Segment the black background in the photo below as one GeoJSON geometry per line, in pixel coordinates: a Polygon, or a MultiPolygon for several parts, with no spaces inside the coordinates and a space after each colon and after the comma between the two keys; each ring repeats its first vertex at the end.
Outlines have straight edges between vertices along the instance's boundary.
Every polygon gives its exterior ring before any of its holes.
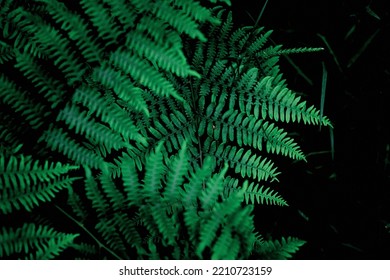
{"type": "MultiPolygon", "coordinates": [[[[303,79],[286,59],[281,58],[281,69],[291,89],[303,93],[310,104],[320,105],[323,63],[328,71],[325,104],[325,113],[334,124],[334,160],[331,155],[330,132],[328,128],[295,126],[296,132],[295,137],[307,156],[308,162],[283,162],[278,191],[291,204],[289,208],[270,207],[256,208],[256,220],[260,227],[259,232],[266,232],[273,237],[292,235],[306,240],[307,244],[294,256],[298,259],[390,259],[390,234],[385,226],[390,220],[390,154],[389,119],[390,74],[389,53],[390,47],[389,10],[385,8],[386,1],[349,1],[269,0],[259,24],[273,30],[272,41],[285,47],[324,47],[325,51],[321,53],[308,53],[289,56],[312,81],[312,85],[303,79]],[[334,56],[320,37],[324,38],[332,49],[334,56]],[[353,58],[364,49],[354,62],[353,58]],[[346,37],[352,27],[354,32],[346,37]]],[[[233,20],[239,25],[251,25],[260,13],[265,1],[233,1],[233,20]]]]}

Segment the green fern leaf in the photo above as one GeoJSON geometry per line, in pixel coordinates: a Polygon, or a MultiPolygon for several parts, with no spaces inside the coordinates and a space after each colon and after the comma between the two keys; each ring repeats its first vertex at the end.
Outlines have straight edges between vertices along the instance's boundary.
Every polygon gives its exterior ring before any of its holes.
{"type": "Polygon", "coordinates": [[[98,168],[102,170],[108,169],[108,165],[103,158],[98,156],[94,152],[79,144],[74,140],[61,128],[54,128],[51,124],[49,129],[43,133],[38,141],[39,142],[45,141],[48,147],[54,151],[58,151],[62,153],[70,158],[79,164],[84,164],[89,166],[93,168],[98,168]]]}
{"type": "Polygon", "coordinates": [[[189,164],[187,152],[187,146],[186,142],[184,142],[180,151],[177,157],[173,158],[171,161],[167,175],[166,182],[166,186],[164,190],[164,197],[170,202],[176,201],[180,199],[180,190],[185,178],[184,177],[188,170],[189,164]]]}
{"type": "Polygon", "coordinates": [[[143,187],[143,191],[148,203],[149,202],[152,203],[158,201],[161,196],[162,180],[164,173],[165,175],[166,170],[163,164],[163,142],[160,142],[153,152],[147,157],[145,167],[145,177],[143,187]]]}
{"type": "Polygon", "coordinates": [[[34,161],[31,156],[25,156],[23,155],[6,157],[0,154],[0,191],[1,197],[0,202],[0,210],[5,214],[10,213],[15,209],[20,209],[22,205],[27,211],[31,211],[35,207],[39,205],[39,201],[46,202],[55,197],[55,193],[65,188],[70,187],[73,182],[78,179],[77,177],[69,178],[65,175],[70,171],[78,168],[77,166],[49,163],[46,161],[42,167],[38,161],[34,161]]]}
{"type": "Polygon", "coordinates": [[[265,259],[278,260],[283,260],[291,258],[293,253],[295,253],[302,246],[307,242],[297,239],[299,238],[290,237],[286,238],[282,237],[281,241],[276,240],[272,241],[265,241],[258,245],[255,254],[265,259]]]}
{"type": "Polygon", "coordinates": [[[250,203],[254,204],[256,202],[255,201],[259,204],[273,205],[284,206],[288,206],[287,202],[276,192],[274,190],[270,190],[270,188],[264,188],[264,186],[260,186],[251,182],[248,186],[248,181],[245,181],[243,187],[242,187],[244,195],[245,201],[247,204],[250,203]]]}
{"type": "Polygon", "coordinates": [[[26,254],[30,253],[29,255],[31,259],[51,259],[58,255],[62,251],[73,244],[73,241],[79,234],[68,234],[56,232],[55,230],[47,226],[37,226],[34,224],[25,223],[23,226],[15,229],[11,228],[3,228],[0,232],[0,258],[5,257],[9,257],[22,253],[26,254]]]}

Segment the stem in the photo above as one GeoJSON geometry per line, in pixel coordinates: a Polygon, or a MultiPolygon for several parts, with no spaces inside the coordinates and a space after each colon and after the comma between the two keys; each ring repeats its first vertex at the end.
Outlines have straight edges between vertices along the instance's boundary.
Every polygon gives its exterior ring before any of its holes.
{"type": "Polygon", "coordinates": [[[88,234],[99,246],[107,251],[112,255],[119,260],[123,259],[119,256],[117,254],[107,247],[94,236],[88,229],[84,227],[82,223],[81,223],[75,219],[64,210],[60,207],[57,205],[55,205],[56,208],[71,220],[74,222],[88,234]]]}

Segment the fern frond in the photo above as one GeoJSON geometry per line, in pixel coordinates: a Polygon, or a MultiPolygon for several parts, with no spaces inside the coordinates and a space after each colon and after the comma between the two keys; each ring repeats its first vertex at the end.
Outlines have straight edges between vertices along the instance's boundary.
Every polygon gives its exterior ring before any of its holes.
{"type": "Polygon", "coordinates": [[[79,234],[68,234],[63,236],[62,236],[55,238],[57,239],[52,239],[48,240],[47,244],[44,244],[41,248],[40,246],[36,252],[37,253],[30,253],[30,255],[25,259],[34,260],[48,260],[53,259],[59,255],[63,251],[67,248],[68,248],[73,244],[74,240],[78,235],[79,234]]]}
{"type": "Polygon", "coordinates": [[[47,182],[53,179],[55,179],[65,174],[71,170],[78,169],[78,166],[74,165],[64,164],[64,165],[59,162],[55,163],[49,163],[47,160],[43,165],[37,160],[33,160],[31,156],[20,155],[16,156],[5,157],[4,154],[0,154],[0,184],[1,188],[12,188],[12,186],[20,186],[20,188],[25,188],[32,184],[36,184],[42,182],[47,182]]]}
{"type": "Polygon", "coordinates": [[[23,90],[13,82],[1,73],[0,76],[0,99],[4,105],[8,106],[14,110],[14,112],[19,114],[24,117],[31,127],[35,129],[40,128],[44,122],[43,118],[49,115],[46,109],[43,105],[35,102],[27,92],[23,90]]]}
{"type": "Polygon", "coordinates": [[[37,44],[38,48],[52,61],[54,65],[58,67],[65,76],[69,85],[73,87],[84,73],[85,69],[77,58],[77,56],[69,45],[69,41],[56,30],[52,25],[45,22],[40,16],[31,13],[20,7],[14,10],[10,19],[22,30],[29,34],[33,42],[37,44]]]}
{"type": "Polygon", "coordinates": [[[105,216],[109,209],[110,208],[109,203],[102,193],[98,187],[97,181],[95,179],[92,175],[91,169],[87,166],[84,166],[85,174],[85,182],[84,180],[85,188],[85,193],[87,197],[92,203],[92,207],[96,210],[98,218],[105,216]]]}
{"type": "MultiPolygon", "coordinates": [[[[211,177],[214,166],[212,157],[206,157],[203,162],[203,166],[197,167],[191,172],[188,184],[184,184],[184,189],[182,201],[183,205],[186,209],[193,207],[197,207],[198,202],[198,198],[203,190],[207,180],[211,177]]],[[[190,234],[190,238],[194,238],[199,221],[197,211],[186,211],[184,214],[184,221],[187,228],[190,234]]]]}
{"type": "Polygon", "coordinates": [[[176,241],[174,240],[178,237],[179,231],[178,221],[176,215],[169,215],[165,209],[165,205],[161,202],[159,203],[150,203],[147,208],[151,215],[162,237],[163,241],[170,245],[175,246],[176,241]]]}
{"type": "Polygon", "coordinates": [[[157,94],[163,96],[172,96],[179,100],[183,100],[181,96],[177,92],[169,81],[165,78],[163,74],[156,69],[152,68],[150,63],[134,55],[130,55],[129,52],[120,51],[116,51],[111,54],[110,59],[110,63],[117,67],[126,74],[131,76],[134,80],[142,85],[147,87],[154,91],[157,94]]]}
{"type": "Polygon", "coordinates": [[[103,172],[100,176],[99,178],[104,192],[109,199],[111,208],[112,209],[116,212],[124,208],[125,206],[125,198],[123,194],[117,188],[111,178],[110,175],[105,172],[103,172]]]}
{"type": "Polygon", "coordinates": [[[237,250],[230,250],[233,248],[239,248],[239,242],[238,240],[233,238],[232,234],[232,230],[228,224],[227,226],[223,227],[220,235],[215,243],[213,247],[213,252],[211,258],[211,259],[216,260],[229,259],[233,260],[237,258],[238,252],[237,250]]]}
{"type": "Polygon", "coordinates": [[[253,182],[248,185],[248,181],[245,181],[243,187],[242,187],[244,195],[245,201],[247,204],[250,203],[254,204],[256,200],[257,204],[273,205],[284,206],[288,206],[287,202],[276,192],[275,191],[270,189],[271,188],[266,188],[263,186],[260,187],[259,185],[253,183],[253,182]]]}
{"type": "Polygon", "coordinates": [[[295,122],[299,122],[303,119],[304,124],[314,124],[318,125],[321,123],[324,125],[331,126],[331,124],[327,118],[321,120],[320,115],[320,111],[313,106],[307,108],[306,101],[301,101],[301,97],[297,95],[287,88],[285,86],[282,81],[277,82],[275,77],[270,76],[266,76],[260,80],[253,89],[253,93],[249,95],[249,98],[240,98],[240,108],[246,110],[247,114],[253,112],[256,117],[260,116],[264,119],[269,118],[272,120],[289,123],[290,121],[295,122]],[[250,101],[254,98],[255,102],[250,101]]]}
{"type": "Polygon", "coordinates": [[[288,206],[288,203],[276,192],[269,187],[261,186],[253,182],[249,183],[246,179],[243,184],[241,188],[240,186],[239,188],[240,180],[228,176],[225,180],[224,184],[225,186],[225,193],[227,197],[238,191],[242,194],[242,199],[243,197],[247,205],[248,203],[255,204],[256,201],[259,204],[267,205],[288,206]]]}
{"type": "Polygon", "coordinates": [[[117,19],[121,24],[122,25],[124,30],[128,30],[133,29],[137,18],[137,14],[136,12],[131,5],[131,1],[121,0],[103,0],[104,4],[109,6],[110,8],[110,13],[112,17],[117,19]]]}
{"type": "Polygon", "coordinates": [[[274,163],[266,158],[261,157],[256,154],[252,154],[251,150],[246,150],[243,148],[237,149],[237,146],[230,146],[222,144],[218,146],[217,151],[209,150],[210,154],[214,155],[219,162],[228,162],[231,168],[234,168],[235,173],[241,174],[241,178],[250,177],[259,181],[266,181],[270,180],[271,182],[275,180],[278,181],[277,176],[281,173],[277,171],[277,167],[274,167],[274,163]]]}
{"type": "Polygon", "coordinates": [[[1,40],[0,41],[0,64],[3,64],[8,61],[12,60],[15,56],[14,51],[12,47],[13,46],[11,46],[5,42],[1,40]]]}
{"type": "MultiPolygon", "coordinates": [[[[168,4],[168,2],[163,2],[159,3],[153,3],[151,6],[151,12],[158,18],[160,18],[167,22],[179,32],[179,34],[184,33],[194,39],[197,39],[201,41],[206,41],[206,37],[200,31],[197,23],[192,19],[186,15],[186,13],[179,9],[176,9],[168,4]]],[[[201,15],[199,12],[199,8],[193,14],[201,15]]]]}
{"type": "Polygon", "coordinates": [[[71,186],[72,182],[78,179],[77,177],[69,178],[66,176],[61,176],[66,174],[70,171],[78,168],[77,166],[49,163],[46,161],[43,166],[38,161],[34,161],[31,156],[18,155],[6,158],[4,154],[0,154],[0,191],[1,197],[0,202],[0,210],[5,214],[10,213],[15,209],[20,209],[22,205],[27,211],[31,211],[35,207],[39,205],[39,201],[46,202],[55,197],[55,193],[63,189],[71,186]]]}
{"type": "MultiPolygon", "coordinates": [[[[222,231],[226,230],[232,232],[242,233],[242,229],[246,230],[246,226],[241,227],[233,227],[238,224],[234,219],[237,212],[245,212],[245,208],[241,208],[241,201],[238,195],[233,195],[229,197],[221,202],[216,201],[217,197],[212,195],[210,200],[215,199],[213,206],[209,208],[210,202],[206,200],[206,205],[203,204],[202,207],[205,211],[201,215],[201,227],[199,233],[199,243],[196,249],[196,254],[201,257],[206,247],[211,247],[211,244],[217,239],[218,246],[223,246],[222,244],[226,243],[226,240],[219,240],[222,238],[230,239],[231,234],[221,235],[217,236],[217,232],[220,227],[222,231]]],[[[233,252],[216,252],[216,248],[213,246],[213,254],[221,258],[230,258],[229,254],[233,252]]],[[[210,184],[214,183],[219,185],[213,185],[214,189],[223,185],[219,177],[214,180],[215,175],[209,181],[210,184]]],[[[218,176],[223,176],[227,169],[226,166],[218,176]]],[[[246,223],[250,220],[245,219],[240,223],[246,223]]],[[[249,237],[248,233],[243,235],[249,237]]]]}
{"type": "Polygon", "coordinates": [[[155,120],[153,125],[149,129],[150,133],[157,139],[166,141],[164,143],[166,148],[169,153],[175,150],[179,150],[183,141],[186,140],[189,144],[194,143],[199,143],[195,135],[195,123],[188,121],[184,115],[180,111],[176,111],[176,112],[169,114],[169,118],[167,115],[162,115],[159,119],[155,120]]]}
{"type": "MultiPolygon", "coordinates": [[[[267,42],[273,31],[271,30],[268,31],[261,35],[250,44],[246,51],[246,55],[250,56],[255,55],[258,51],[262,50],[262,49],[267,42]]],[[[261,33],[264,29],[265,28],[261,27],[256,30],[256,33],[261,33]]]]}
{"type": "Polygon", "coordinates": [[[118,221],[114,218],[116,217],[101,217],[98,222],[95,226],[96,231],[103,237],[105,244],[107,244],[109,248],[115,252],[116,252],[123,258],[129,259],[129,256],[127,254],[127,250],[126,245],[121,235],[118,231],[117,227],[117,223],[118,221]]]}
{"type": "Polygon", "coordinates": [[[68,198],[67,202],[69,206],[70,206],[74,214],[80,219],[80,223],[83,224],[87,219],[89,215],[89,214],[83,202],[77,192],[75,192],[73,188],[68,188],[68,198]]]}
{"type": "Polygon", "coordinates": [[[204,191],[202,193],[200,197],[201,205],[204,210],[208,210],[213,207],[217,200],[218,196],[222,194],[223,188],[223,177],[227,171],[228,165],[226,164],[221,172],[216,174],[209,179],[206,183],[206,187],[204,191]]]}
{"type": "Polygon", "coordinates": [[[41,3],[45,3],[47,11],[53,18],[61,27],[62,29],[66,31],[70,39],[76,44],[84,58],[90,63],[97,62],[101,62],[103,57],[102,48],[97,41],[90,34],[89,27],[81,17],[77,14],[71,12],[66,8],[65,4],[56,1],[48,0],[35,0],[36,2],[41,3]]]}
{"type": "Polygon", "coordinates": [[[262,130],[264,134],[264,138],[266,139],[266,148],[267,152],[270,152],[287,156],[293,159],[302,160],[306,161],[305,157],[298,144],[291,138],[287,136],[287,132],[277,127],[272,123],[264,122],[263,127],[262,125],[262,130]]]}
{"type": "Polygon", "coordinates": [[[163,142],[160,142],[152,153],[146,158],[145,171],[145,177],[143,186],[143,190],[144,194],[147,199],[147,202],[153,203],[162,198],[160,193],[162,186],[162,178],[166,171],[166,169],[163,164],[163,142]]]}
{"type": "Polygon", "coordinates": [[[322,51],[325,49],[323,48],[319,48],[307,47],[297,48],[281,49],[281,46],[275,46],[277,47],[270,48],[266,51],[259,53],[258,55],[263,58],[266,58],[277,55],[284,55],[295,54],[313,52],[317,52],[322,51]]]}
{"type": "Polygon", "coordinates": [[[92,258],[96,256],[98,252],[96,245],[92,245],[87,243],[75,243],[70,246],[70,247],[77,251],[78,253],[84,255],[82,256],[89,258],[87,259],[92,258]]]}
{"type": "Polygon", "coordinates": [[[122,160],[121,165],[121,170],[124,189],[129,205],[141,206],[142,202],[139,198],[139,192],[141,192],[140,185],[134,162],[131,158],[127,157],[122,160]]]}
{"type": "Polygon", "coordinates": [[[80,3],[84,11],[88,16],[93,25],[96,27],[99,34],[99,38],[105,40],[107,45],[115,44],[118,42],[118,38],[122,33],[120,28],[115,22],[112,18],[108,10],[104,8],[103,4],[96,0],[81,0],[80,3]]]}
{"type": "Polygon", "coordinates": [[[79,103],[87,107],[88,107],[90,114],[94,113],[98,117],[104,122],[108,124],[110,128],[119,133],[127,140],[131,139],[141,143],[147,145],[147,141],[143,136],[138,133],[138,128],[134,124],[132,120],[127,113],[123,110],[115,103],[108,103],[105,98],[95,91],[95,90],[88,87],[82,87],[77,89],[73,96],[72,100],[75,104],[79,103]]]}
{"type": "Polygon", "coordinates": [[[116,214],[115,212],[115,218],[119,232],[123,235],[124,239],[129,246],[137,248],[137,254],[144,253],[144,249],[142,247],[143,244],[141,236],[137,229],[137,227],[136,223],[134,219],[130,219],[128,215],[124,213],[117,212],[116,214]]]}
{"type": "Polygon", "coordinates": [[[52,182],[45,183],[41,183],[34,186],[29,186],[24,189],[17,188],[15,187],[10,189],[6,188],[1,190],[0,210],[5,214],[12,213],[14,209],[19,210],[23,205],[23,208],[30,212],[34,208],[40,205],[40,201],[45,202],[51,201],[55,197],[55,193],[60,191],[62,189],[71,187],[71,185],[76,178],[68,178],[66,177],[64,178],[57,179],[52,182]]]}
{"type": "Polygon", "coordinates": [[[280,241],[276,240],[272,241],[272,240],[263,242],[259,245],[257,245],[255,251],[254,249],[254,254],[264,259],[277,260],[283,260],[291,258],[293,253],[299,250],[299,248],[305,244],[306,242],[294,237],[288,237],[286,238],[282,237],[280,241]]]}
{"type": "Polygon", "coordinates": [[[185,58],[182,53],[181,49],[175,49],[171,46],[161,46],[146,38],[141,34],[137,32],[132,32],[134,33],[129,34],[128,39],[125,45],[130,49],[134,49],[137,54],[141,57],[144,57],[150,61],[154,66],[154,64],[158,65],[160,69],[177,75],[182,77],[186,77],[190,75],[200,78],[200,75],[195,71],[191,70],[189,65],[187,63],[185,58]]]}
{"type": "Polygon", "coordinates": [[[187,173],[189,166],[187,151],[187,146],[186,142],[184,142],[180,151],[178,155],[172,159],[169,165],[169,170],[166,177],[166,186],[163,193],[165,198],[170,202],[174,202],[180,199],[180,190],[183,183],[185,179],[184,177],[187,173]]]}
{"type": "Polygon", "coordinates": [[[25,52],[21,53],[17,52],[16,58],[16,62],[15,67],[22,71],[27,78],[31,81],[38,90],[39,94],[42,94],[47,101],[51,104],[51,109],[55,109],[62,100],[65,93],[64,85],[57,80],[50,76],[48,72],[43,69],[42,65],[39,65],[35,59],[25,52]]]}
{"type": "Polygon", "coordinates": [[[182,9],[185,14],[200,22],[210,21],[212,23],[219,23],[219,21],[213,17],[211,10],[206,8],[202,6],[197,2],[193,2],[184,0],[173,0],[173,4],[178,7],[182,9]]]}
{"type": "Polygon", "coordinates": [[[55,230],[47,226],[38,225],[25,223],[22,227],[16,228],[3,228],[0,232],[0,258],[5,257],[11,257],[15,254],[23,253],[30,256],[31,259],[52,259],[65,249],[73,244],[73,241],[79,234],[68,234],[56,232],[55,230]]]}
{"type": "Polygon", "coordinates": [[[63,109],[61,110],[57,117],[56,121],[64,121],[67,125],[70,130],[74,128],[76,133],[80,135],[85,135],[87,139],[91,139],[95,140],[105,146],[108,150],[113,149],[117,150],[123,147],[125,147],[128,145],[123,140],[119,134],[105,126],[96,122],[87,115],[87,112],[80,110],[77,106],[73,105],[68,105],[63,109]]]}
{"type": "Polygon", "coordinates": [[[112,89],[117,95],[121,99],[133,110],[137,112],[144,112],[149,117],[149,111],[146,103],[142,95],[142,90],[139,88],[134,86],[129,79],[120,72],[113,69],[107,65],[103,65],[103,66],[95,68],[92,74],[92,78],[96,81],[99,82],[108,89],[112,89]]]}
{"type": "Polygon", "coordinates": [[[138,32],[147,34],[154,42],[161,46],[171,46],[175,49],[181,48],[182,41],[179,35],[173,30],[172,30],[167,22],[152,15],[144,15],[139,21],[136,27],[136,29],[138,32]]]}
{"type": "Polygon", "coordinates": [[[100,169],[104,170],[108,168],[108,164],[104,160],[102,157],[100,157],[92,151],[80,145],[74,140],[61,128],[55,128],[50,125],[49,129],[44,132],[38,142],[46,141],[48,147],[55,151],[60,152],[67,156],[79,164],[85,164],[91,167],[100,169]]]}

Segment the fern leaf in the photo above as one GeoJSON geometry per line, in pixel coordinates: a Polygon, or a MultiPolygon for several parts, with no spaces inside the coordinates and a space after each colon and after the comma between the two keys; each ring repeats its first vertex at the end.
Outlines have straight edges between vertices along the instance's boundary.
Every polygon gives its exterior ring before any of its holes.
{"type": "MultiPolygon", "coordinates": [[[[121,0],[103,0],[104,4],[109,6],[110,8],[110,13],[112,17],[117,19],[121,24],[122,25],[124,30],[128,30],[133,29],[137,18],[137,14],[136,12],[131,5],[131,1],[121,0]]],[[[145,16],[140,19],[142,20],[145,16]]]]}
{"type": "Polygon", "coordinates": [[[116,226],[118,221],[114,217],[108,218],[110,217],[102,217],[98,220],[100,221],[95,225],[95,229],[100,233],[103,238],[105,242],[113,251],[118,252],[123,258],[127,258],[128,259],[126,246],[123,239],[118,231],[116,226]]]}
{"type": "Polygon", "coordinates": [[[79,168],[77,166],[49,163],[46,161],[42,167],[38,161],[33,161],[30,156],[21,155],[17,157],[11,155],[7,160],[4,155],[0,155],[0,191],[1,197],[0,202],[0,209],[4,214],[12,212],[15,209],[20,209],[22,205],[27,211],[31,211],[34,207],[39,205],[39,201],[46,202],[55,197],[55,193],[64,188],[70,187],[73,181],[79,178],[70,178],[62,176],[71,170],[79,168]]]}
{"type": "Polygon", "coordinates": [[[56,232],[55,230],[47,226],[38,225],[25,223],[23,226],[15,229],[11,228],[3,228],[0,232],[0,258],[5,257],[10,257],[16,254],[22,253],[26,254],[30,253],[30,259],[52,259],[67,247],[71,245],[78,234],[68,234],[56,232]],[[31,252],[35,249],[35,253],[31,252]]]}
{"type": "Polygon", "coordinates": [[[39,93],[44,95],[44,97],[51,105],[51,109],[55,109],[60,102],[62,101],[65,90],[63,85],[56,79],[52,77],[44,70],[42,66],[38,64],[36,60],[26,53],[17,53],[16,59],[17,63],[15,65],[19,70],[23,72],[26,77],[31,80],[35,87],[37,88],[39,93]]]}
{"type": "Polygon", "coordinates": [[[12,47],[13,46],[11,46],[5,42],[0,40],[0,64],[4,64],[5,62],[9,61],[15,57],[14,51],[12,47]]]}
{"type": "Polygon", "coordinates": [[[100,181],[104,192],[108,197],[110,201],[110,205],[112,209],[116,212],[125,207],[125,198],[123,194],[118,190],[111,178],[106,172],[103,172],[100,176],[100,181]]]}
{"type": "Polygon", "coordinates": [[[143,189],[144,194],[148,202],[152,203],[158,201],[161,196],[160,191],[162,187],[162,178],[166,171],[163,162],[163,153],[162,148],[163,142],[160,142],[153,152],[146,158],[145,170],[146,170],[144,182],[143,189]]]}
{"type": "Polygon", "coordinates": [[[42,104],[38,104],[34,102],[27,92],[23,91],[13,82],[7,78],[2,74],[0,74],[0,99],[4,105],[8,106],[13,109],[15,113],[22,115],[32,128],[37,129],[43,125],[43,118],[49,114],[41,112],[46,112],[46,108],[42,104]]]}
{"type": "Polygon", "coordinates": [[[105,215],[109,210],[109,204],[108,202],[98,187],[96,180],[93,178],[92,173],[89,167],[88,166],[84,166],[85,172],[85,187],[86,191],[85,192],[87,197],[92,203],[92,207],[97,211],[97,215],[99,218],[105,216],[105,215]]]}
{"type": "Polygon", "coordinates": [[[219,173],[215,175],[206,183],[206,187],[202,194],[200,198],[203,210],[207,210],[213,207],[217,200],[217,197],[222,194],[223,188],[223,177],[225,174],[227,170],[228,166],[226,163],[223,169],[220,173],[219,173]]]}
{"type": "Polygon", "coordinates": [[[39,142],[45,141],[48,147],[55,151],[59,151],[73,160],[77,163],[81,164],[85,164],[89,166],[94,168],[98,168],[104,170],[108,169],[108,164],[102,158],[97,155],[92,151],[75,142],[62,128],[55,128],[51,125],[48,130],[46,130],[38,141],[39,142]]]}
{"type": "Polygon", "coordinates": [[[55,21],[61,25],[61,28],[65,30],[68,34],[70,39],[75,42],[84,58],[90,63],[97,62],[101,62],[103,57],[102,52],[102,48],[97,42],[90,34],[88,26],[82,18],[78,15],[69,11],[64,4],[56,1],[46,0],[34,0],[37,2],[45,3],[47,8],[48,13],[52,16],[55,21]]]}
{"type": "Polygon", "coordinates": [[[142,90],[139,88],[134,86],[127,77],[126,77],[120,72],[115,70],[108,66],[102,66],[94,69],[92,76],[94,80],[99,82],[107,88],[113,90],[117,95],[120,98],[129,105],[132,110],[139,112],[144,112],[149,117],[149,112],[145,101],[142,97],[142,90]]]}
{"type": "Polygon", "coordinates": [[[200,78],[200,75],[196,72],[190,69],[189,65],[187,63],[185,58],[182,54],[181,49],[173,49],[172,46],[161,46],[146,38],[141,34],[137,32],[134,32],[128,35],[128,39],[125,45],[130,49],[134,49],[139,57],[144,57],[149,60],[153,64],[157,64],[159,68],[168,72],[173,73],[177,75],[182,77],[186,77],[190,75],[200,78]]]}
{"type": "Polygon", "coordinates": [[[89,117],[85,111],[81,111],[77,106],[72,105],[68,105],[62,110],[61,110],[57,117],[56,121],[63,121],[67,124],[69,129],[73,129],[74,127],[76,133],[80,135],[85,135],[87,139],[93,139],[102,144],[110,150],[112,148],[116,150],[126,146],[126,144],[118,133],[116,133],[107,127],[98,123],[89,117]]]}
{"type": "Polygon", "coordinates": [[[141,236],[136,227],[136,225],[135,221],[129,218],[125,213],[121,213],[117,212],[116,214],[115,212],[115,218],[117,225],[118,230],[120,231],[126,241],[126,243],[132,247],[133,247],[137,248],[138,252],[142,252],[143,251],[142,246],[142,240],[141,236]]]}
{"type": "Polygon", "coordinates": [[[259,181],[266,181],[270,180],[271,182],[275,180],[278,181],[277,176],[281,173],[277,171],[277,167],[274,167],[274,163],[266,158],[261,157],[256,154],[252,154],[251,150],[247,150],[244,154],[245,149],[241,148],[237,150],[236,146],[230,146],[221,144],[216,151],[212,153],[216,158],[217,160],[222,161],[228,162],[231,168],[235,168],[235,173],[241,174],[241,178],[250,177],[259,181]]]}
{"type": "Polygon", "coordinates": [[[41,248],[40,246],[36,252],[37,253],[30,253],[28,259],[33,260],[46,260],[53,259],[62,253],[65,249],[70,247],[73,244],[74,240],[78,235],[78,234],[74,235],[69,234],[53,239],[48,240],[47,244],[44,244],[41,248]]]}
{"type": "Polygon", "coordinates": [[[166,186],[164,190],[164,196],[169,202],[173,202],[179,200],[181,187],[184,181],[184,176],[187,173],[189,164],[187,153],[187,146],[186,142],[184,142],[181,149],[179,153],[176,157],[172,159],[169,165],[169,170],[167,174],[166,182],[166,186]]]}
{"type": "MultiPolygon", "coordinates": [[[[233,231],[233,228],[230,229],[230,224],[228,225],[231,221],[231,216],[236,212],[241,210],[241,203],[240,199],[236,196],[231,196],[221,202],[216,201],[219,198],[212,195],[209,200],[214,199],[212,207],[213,208],[202,205],[202,208],[205,210],[202,215],[204,220],[201,223],[201,228],[199,234],[200,241],[196,249],[196,254],[200,257],[206,247],[211,247],[211,245],[217,237],[217,232],[220,227],[222,229],[227,228],[233,231]]],[[[222,172],[216,176],[222,176],[226,171],[226,167],[222,172]]],[[[229,234],[224,236],[219,236],[219,238],[228,238],[229,234]]],[[[208,181],[213,184],[213,177],[208,181]]],[[[217,181],[217,184],[222,185],[222,181],[217,181]]],[[[208,202],[206,205],[210,205],[212,203],[208,202]]],[[[214,188],[218,187],[214,185],[214,188]]],[[[218,193],[221,194],[222,192],[218,193]]]]}
{"type": "Polygon", "coordinates": [[[72,189],[74,188],[68,188],[68,198],[67,202],[69,206],[70,206],[74,214],[80,219],[80,223],[83,224],[87,219],[89,215],[87,210],[79,195],[72,189]]]}
{"type": "Polygon", "coordinates": [[[237,256],[237,250],[231,250],[231,248],[237,248],[237,247],[236,243],[240,243],[239,242],[238,240],[233,238],[232,234],[232,230],[227,224],[222,230],[220,235],[215,243],[213,247],[213,252],[211,258],[211,259],[215,260],[228,259],[234,260],[237,256]]]}
{"type": "Polygon", "coordinates": [[[275,240],[265,241],[261,243],[261,244],[254,253],[264,259],[277,260],[283,260],[291,258],[293,253],[295,253],[302,246],[306,243],[306,242],[294,237],[288,237],[286,238],[282,237],[281,241],[275,240]]]}
{"type": "Polygon", "coordinates": [[[118,42],[118,38],[122,33],[119,27],[111,17],[108,10],[104,8],[103,4],[96,0],[81,0],[80,3],[84,11],[88,16],[90,20],[97,29],[99,34],[99,38],[106,40],[108,45],[114,44],[118,42]]]}
{"type": "Polygon", "coordinates": [[[98,252],[98,250],[96,247],[96,245],[92,245],[87,243],[75,243],[70,246],[70,247],[74,249],[78,252],[84,256],[88,258],[92,258],[96,256],[98,252]]]}
{"type": "Polygon", "coordinates": [[[192,19],[187,16],[183,11],[170,6],[167,2],[162,2],[160,3],[155,3],[151,6],[151,10],[155,15],[155,16],[164,20],[168,22],[172,26],[180,33],[184,33],[195,39],[199,39],[201,41],[206,41],[206,39],[199,29],[198,24],[192,19]]]}
{"type": "Polygon", "coordinates": [[[69,46],[68,40],[61,35],[52,25],[45,23],[45,21],[37,15],[32,14],[20,7],[12,13],[12,19],[16,25],[20,27],[24,31],[28,33],[34,43],[36,43],[44,54],[53,61],[53,64],[58,67],[65,76],[69,85],[73,86],[85,72],[85,69],[79,61],[76,55],[69,46]]]}
{"type": "Polygon", "coordinates": [[[126,157],[128,158],[124,158],[121,164],[121,170],[124,189],[125,192],[127,197],[127,201],[129,202],[129,205],[133,205],[140,206],[142,202],[139,198],[139,194],[141,191],[140,186],[141,186],[138,178],[138,174],[137,174],[134,161],[130,158],[126,157]]]}
{"type": "Polygon", "coordinates": [[[96,117],[100,117],[102,121],[108,124],[113,130],[122,134],[125,139],[129,139],[137,141],[143,144],[147,145],[147,141],[143,136],[139,134],[138,129],[134,124],[128,114],[123,110],[115,103],[110,104],[98,93],[95,90],[88,87],[82,87],[77,89],[72,100],[75,104],[80,103],[85,106],[89,108],[90,112],[96,114],[96,117]]]}
{"type": "Polygon", "coordinates": [[[306,160],[304,155],[297,143],[295,143],[293,139],[287,136],[287,132],[277,127],[272,123],[264,122],[262,129],[264,134],[264,138],[266,138],[266,148],[267,152],[273,152],[271,153],[281,154],[285,156],[288,156],[293,159],[302,160],[306,160]]]}
{"type": "Polygon", "coordinates": [[[248,185],[248,181],[245,181],[243,187],[242,187],[245,200],[246,204],[250,203],[254,204],[256,202],[255,201],[259,204],[273,205],[284,206],[288,206],[287,202],[276,192],[275,191],[270,189],[271,188],[266,188],[263,186],[260,187],[259,185],[253,183],[253,182],[248,185]]]}
{"type": "Polygon", "coordinates": [[[126,52],[121,51],[117,51],[112,53],[110,57],[110,63],[117,67],[126,74],[129,74],[134,80],[147,87],[148,87],[156,93],[162,96],[172,96],[181,101],[183,101],[183,99],[177,92],[172,85],[164,76],[164,75],[157,70],[151,67],[151,66],[148,62],[126,52]]]}

